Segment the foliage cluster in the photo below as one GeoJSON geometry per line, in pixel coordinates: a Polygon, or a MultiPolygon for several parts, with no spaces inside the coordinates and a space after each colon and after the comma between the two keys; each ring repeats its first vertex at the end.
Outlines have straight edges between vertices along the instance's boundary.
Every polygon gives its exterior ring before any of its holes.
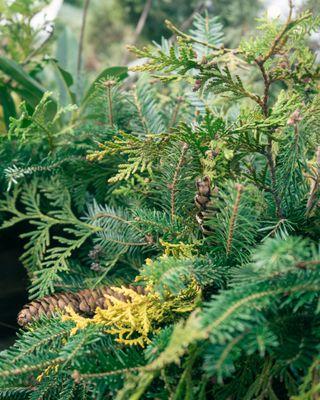
{"type": "MultiPolygon", "coordinates": [[[[308,36],[319,27],[320,19],[307,12],[295,16],[291,2],[287,21],[261,19],[258,34],[233,49],[223,46],[223,26],[215,17],[196,15],[192,29],[186,33],[167,21],[177,40],[131,50],[147,61],[135,69],[143,72],[135,83],[125,68],[115,67],[104,71],[81,98],[70,95],[71,105],[60,105],[46,92],[35,106],[26,98],[17,117],[11,116],[8,133],[2,136],[0,144],[2,197],[0,208],[4,228],[23,223],[31,228],[22,235],[26,243],[22,259],[30,278],[30,298],[110,284],[128,297],[126,301],[108,297],[108,309],[97,309],[93,319],[84,318],[69,308],[51,318],[42,317],[23,329],[14,345],[0,354],[0,398],[7,399],[211,399],[315,399],[319,392],[319,317],[320,263],[319,244],[320,222],[319,192],[320,178],[320,127],[319,66],[308,44],[308,36]],[[125,286],[132,282],[145,288],[145,293],[140,295],[125,286]]],[[[68,74],[61,73],[68,89],[68,74]]]]}

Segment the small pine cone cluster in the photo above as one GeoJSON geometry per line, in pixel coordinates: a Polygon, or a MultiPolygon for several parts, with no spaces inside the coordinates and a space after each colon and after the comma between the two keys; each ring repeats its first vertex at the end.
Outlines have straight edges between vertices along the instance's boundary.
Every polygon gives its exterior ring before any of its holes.
{"type": "MultiPolygon", "coordinates": [[[[106,308],[106,299],[105,295],[109,295],[119,299],[119,300],[126,301],[126,297],[120,293],[117,292],[108,286],[95,289],[87,289],[76,292],[68,292],[58,293],[35,300],[25,305],[18,315],[17,321],[20,326],[24,326],[33,321],[38,320],[41,315],[51,316],[57,311],[63,311],[67,306],[71,306],[74,310],[76,312],[82,315],[88,316],[92,316],[97,307],[106,308]]],[[[146,290],[141,286],[134,286],[130,285],[129,288],[135,290],[137,293],[144,294],[146,290]]]]}

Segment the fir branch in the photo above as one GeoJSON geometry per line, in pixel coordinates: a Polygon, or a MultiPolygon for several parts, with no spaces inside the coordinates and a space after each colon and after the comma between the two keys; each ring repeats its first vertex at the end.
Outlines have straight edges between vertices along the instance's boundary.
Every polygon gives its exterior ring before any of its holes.
{"type": "Polygon", "coordinates": [[[17,354],[11,361],[12,365],[15,365],[19,360],[23,359],[29,355],[32,355],[35,351],[40,349],[41,348],[46,348],[46,346],[50,344],[49,343],[53,342],[57,339],[61,339],[69,335],[70,333],[70,327],[67,327],[67,328],[59,330],[58,332],[46,332],[46,333],[45,337],[36,342],[28,348],[26,349],[21,349],[17,354]]]}
{"type": "Polygon", "coordinates": [[[176,187],[180,172],[181,168],[185,161],[185,155],[189,147],[187,143],[182,144],[181,154],[177,164],[174,173],[172,183],[171,183],[169,188],[171,193],[171,201],[170,199],[171,205],[171,220],[174,220],[175,216],[175,201],[176,187]]]}
{"type": "Polygon", "coordinates": [[[80,372],[76,370],[73,372],[72,377],[75,381],[77,383],[78,383],[83,380],[102,379],[109,376],[118,375],[124,375],[133,372],[137,372],[142,368],[140,367],[134,367],[130,368],[126,368],[115,370],[97,373],[89,373],[85,374],[80,372]]]}
{"type": "Polygon", "coordinates": [[[0,377],[5,378],[12,376],[15,376],[24,374],[37,371],[40,371],[50,366],[63,363],[64,359],[60,357],[57,357],[50,360],[41,362],[37,364],[33,365],[27,365],[23,367],[6,370],[0,371],[0,377]]]}
{"type": "Polygon", "coordinates": [[[147,122],[143,114],[142,110],[142,106],[139,99],[137,92],[137,89],[136,84],[133,88],[133,97],[136,108],[138,112],[139,117],[144,130],[145,135],[148,135],[149,131],[147,124],[147,122]]]}
{"type": "Polygon", "coordinates": [[[276,170],[275,163],[273,158],[272,145],[272,140],[269,136],[268,139],[268,143],[265,150],[265,156],[266,156],[271,178],[271,192],[274,198],[275,203],[276,207],[276,214],[279,219],[283,219],[284,217],[281,205],[281,199],[277,191],[277,187],[276,170]]]}
{"type": "Polygon", "coordinates": [[[177,121],[177,117],[178,117],[182,102],[183,102],[183,99],[180,95],[177,99],[176,104],[173,110],[173,111],[168,127],[169,130],[173,128],[175,125],[177,121]]]}
{"type": "Polygon", "coordinates": [[[231,216],[230,223],[228,231],[226,249],[226,254],[229,255],[232,245],[233,235],[235,227],[235,225],[238,213],[239,206],[241,198],[241,194],[243,190],[243,186],[241,184],[237,184],[236,186],[237,194],[233,208],[232,214],[231,216]]]}

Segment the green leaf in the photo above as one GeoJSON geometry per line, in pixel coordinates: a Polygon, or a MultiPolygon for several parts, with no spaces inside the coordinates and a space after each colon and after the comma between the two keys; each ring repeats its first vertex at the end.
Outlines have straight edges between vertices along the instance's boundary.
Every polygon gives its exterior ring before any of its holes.
{"type": "Polygon", "coordinates": [[[16,117],[16,111],[14,102],[12,97],[10,93],[6,87],[4,86],[0,86],[0,101],[3,111],[3,115],[7,130],[8,128],[9,130],[10,117],[16,117]]]}
{"type": "Polygon", "coordinates": [[[46,90],[34,79],[24,71],[22,67],[19,64],[12,60],[7,59],[6,57],[0,56],[0,69],[13,80],[18,83],[23,87],[23,91],[17,90],[24,99],[32,106],[36,106],[41,99],[46,90]],[[27,91],[26,95],[24,97],[24,91],[27,91]]]}
{"type": "Polygon", "coordinates": [[[59,91],[60,99],[59,97],[60,102],[63,106],[76,103],[75,95],[72,91],[71,88],[74,82],[71,74],[60,66],[55,60],[52,60],[52,64],[57,81],[57,85],[59,89],[59,91]]]}
{"type": "Polygon", "coordinates": [[[127,67],[121,67],[115,66],[117,67],[112,67],[104,69],[97,77],[90,86],[83,98],[82,102],[82,106],[86,103],[90,96],[93,92],[97,83],[101,79],[109,77],[113,77],[120,81],[124,79],[128,76],[128,71],[127,67]]]}

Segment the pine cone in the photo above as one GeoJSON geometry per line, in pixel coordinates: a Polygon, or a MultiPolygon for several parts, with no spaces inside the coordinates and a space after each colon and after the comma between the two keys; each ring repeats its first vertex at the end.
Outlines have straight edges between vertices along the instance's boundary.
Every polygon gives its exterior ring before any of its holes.
{"type": "MultiPolygon", "coordinates": [[[[105,295],[108,294],[124,301],[126,301],[126,297],[107,286],[95,289],[87,289],[76,292],[70,292],[58,293],[35,300],[25,305],[18,315],[17,321],[20,326],[24,326],[33,321],[38,320],[41,315],[51,316],[58,310],[63,311],[67,306],[71,306],[74,310],[76,312],[82,315],[88,316],[92,316],[97,307],[106,308],[106,300],[105,295]]],[[[128,287],[134,290],[138,293],[145,294],[145,289],[141,286],[135,286],[129,285],[128,287]]]]}
{"type": "Polygon", "coordinates": [[[211,186],[210,178],[206,176],[202,179],[197,180],[196,185],[197,189],[197,193],[195,197],[195,203],[198,208],[204,210],[207,206],[210,201],[211,195],[211,186]]]}

